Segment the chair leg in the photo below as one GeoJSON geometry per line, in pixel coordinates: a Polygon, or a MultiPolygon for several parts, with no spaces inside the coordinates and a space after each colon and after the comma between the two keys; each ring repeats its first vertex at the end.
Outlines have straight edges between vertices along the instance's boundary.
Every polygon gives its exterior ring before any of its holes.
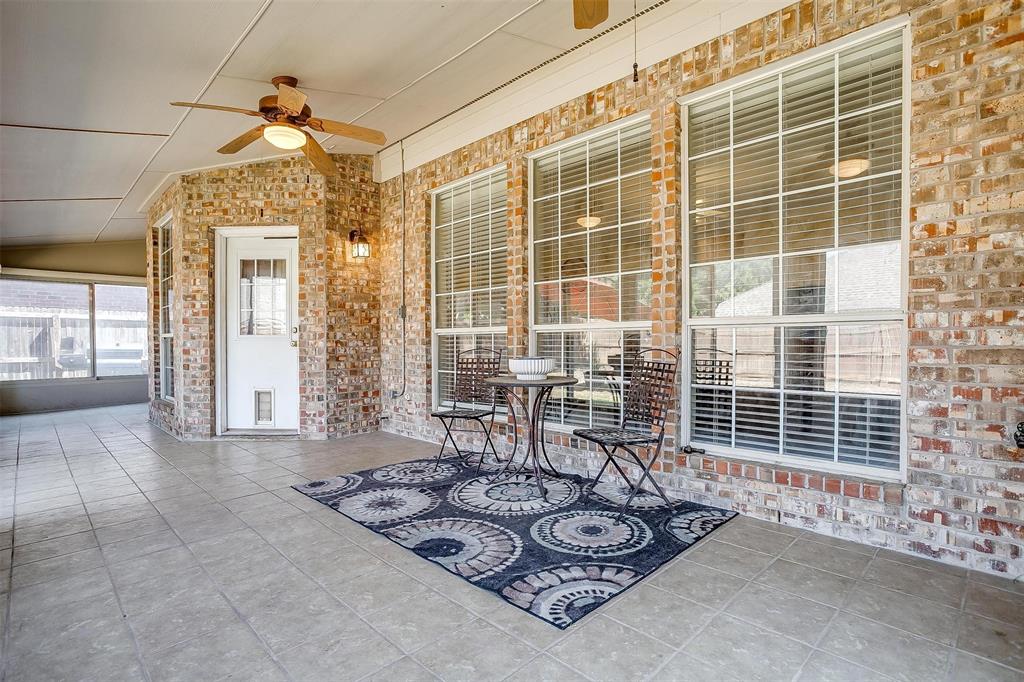
{"type": "Polygon", "coordinates": [[[479,475],[485,456],[486,456],[487,446],[490,445],[491,450],[497,461],[497,455],[496,450],[490,438],[490,428],[484,425],[483,419],[477,419],[485,436],[485,442],[482,448],[476,471],[476,474],[479,475]]]}
{"type": "MultiPolygon", "coordinates": [[[[612,455],[616,448],[613,449],[611,454],[603,444],[599,444],[606,457],[606,459],[599,472],[589,487],[590,492],[594,489],[600,480],[601,477],[607,469],[609,463],[612,462],[612,455]]],[[[589,497],[589,492],[585,494],[589,497]]]]}
{"type": "Polygon", "coordinates": [[[458,456],[462,459],[463,455],[459,449],[451,432],[451,423],[444,418],[439,417],[440,420],[445,429],[446,433],[445,439],[443,440],[438,454],[436,458],[434,470],[436,471],[443,455],[445,446],[449,440],[450,440],[458,456]]]}
{"type": "Polygon", "coordinates": [[[635,485],[630,482],[631,492],[627,500],[616,517],[615,522],[617,523],[628,508],[635,496],[640,490],[645,479],[650,480],[656,489],[658,494],[666,503],[671,509],[672,503],[661,488],[650,474],[650,470],[657,458],[661,448],[659,443],[659,446],[646,465],[642,461],[636,453],[628,448],[623,448],[628,452],[635,462],[641,469],[642,473],[639,479],[635,485]]]}

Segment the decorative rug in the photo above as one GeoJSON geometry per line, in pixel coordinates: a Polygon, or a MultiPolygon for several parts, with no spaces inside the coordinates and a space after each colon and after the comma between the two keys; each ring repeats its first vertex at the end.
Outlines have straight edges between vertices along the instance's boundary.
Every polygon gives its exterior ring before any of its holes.
{"type": "Polygon", "coordinates": [[[442,459],[436,468],[434,458],[404,462],[298,485],[293,488],[481,588],[494,592],[510,603],[562,629],[629,588],[736,515],[732,511],[681,501],[670,508],[654,493],[639,493],[617,525],[614,519],[630,490],[619,483],[602,481],[595,487],[591,480],[568,474],[544,480],[549,499],[541,499],[532,476],[517,474],[491,481],[498,464],[486,463],[478,476],[475,463],[468,465],[454,456],[442,459]]]}

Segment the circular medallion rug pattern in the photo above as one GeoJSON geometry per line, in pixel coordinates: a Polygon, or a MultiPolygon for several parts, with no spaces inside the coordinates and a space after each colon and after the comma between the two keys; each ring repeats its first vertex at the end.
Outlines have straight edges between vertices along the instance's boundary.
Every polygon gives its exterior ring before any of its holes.
{"type": "Polygon", "coordinates": [[[478,473],[475,466],[450,455],[437,462],[433,459],[413,460],[311,482],[294,488],[437,565],[560,629],[567,627],[639,581],[735,516],[735,512],[683,501],[668,506],[657,496],[646,492],[636,495],[628,511],[619,517],[619,509],[628,497],[630,489],[613,480],[593,482],[575,475],[544,479],[548,499],[541,498],[532,476],[524,473],[496,478],[493,462],[478,473]]]}

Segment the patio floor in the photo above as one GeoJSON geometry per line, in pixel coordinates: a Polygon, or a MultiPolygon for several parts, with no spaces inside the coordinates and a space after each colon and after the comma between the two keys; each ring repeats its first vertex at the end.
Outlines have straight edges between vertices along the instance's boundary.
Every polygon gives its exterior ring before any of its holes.
{"type": "Polygon", "coordinates": [[[265,441],[180,443],[148,424],[146,406],[0,419],[0,544],[4,670],[8,680],[84,679],[397,680],[689,680],[762,679],[775,680],[1020,680],[1024,674],[1024,584],[742,517],[731,522],[627,592],[564,632],[549,626],[288,488],[298,482],[432,454],[437,446],[382,433],[325,442],[265,441]]]}

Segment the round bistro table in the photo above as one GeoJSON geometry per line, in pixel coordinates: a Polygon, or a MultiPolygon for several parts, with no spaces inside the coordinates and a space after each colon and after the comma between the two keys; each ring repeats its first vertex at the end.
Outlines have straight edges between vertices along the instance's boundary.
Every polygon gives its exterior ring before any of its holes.
{"type": "Polygon", "coordinates": [[[522,473],[532,463],[533,474],[541,497],[546,500],[546,490],[543,484],[543,477],[545,473],[555,477],[561,477],[548,458],[544,442],[544,415],[547,402],[554,388],[574,385],[578,383],[578,379],[566,376],[554,376],[539,380],[521,380],[513,375],[507,375],[488,378],[484,381],[502,391],[506,397],[513,425],[514,442],[512,454],[492,480],[496,480],[506,475],[510,476],[522,473]],[[522,460],[517,466],[515,463],[519,447],[518,424],[515,405],[519,406],[523,413],[525,421],[525,452],[522,460]],[[525,402],[516,391],[519,387],[528,389],[525,402]],[[542,454],[549,469],[545,469],[539,461],[542,454]]]}

